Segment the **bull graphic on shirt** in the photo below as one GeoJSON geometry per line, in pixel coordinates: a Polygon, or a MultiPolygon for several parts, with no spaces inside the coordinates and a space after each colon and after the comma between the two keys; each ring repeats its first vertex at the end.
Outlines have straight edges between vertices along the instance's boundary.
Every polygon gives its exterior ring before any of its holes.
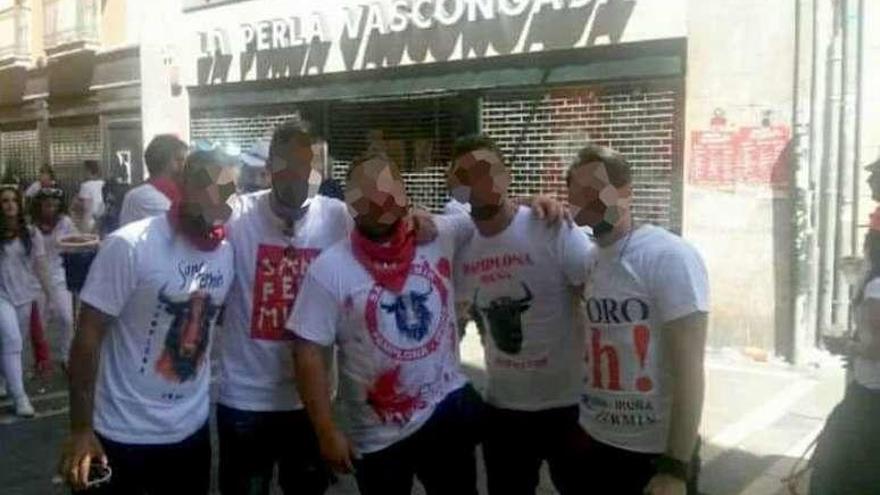
{"type": "Polygon", "coordinates": [[[212,322],[219,312],[220,306],[212,304],[212,296],[207,292],[202,290],[179,296],[169,296],[163,287],[159,294],[158,299],[167,313],[173,317],[165,338],[164,347],[155,367],[157,373],[172,382],[181,383],[194,379],[205,359],[210,337],[209,333],[212,322]]]}
{"type": "Polygon", "coordinates": [[[429,287],[428,291],[422,292],[411,291],[396,296],[391,304],[382,303],[381,308],[389,314],[393,314],[398,332],[405,338],[419,343],[428,333],[433,315],[428,307],[428,300],[433,291],[433,287],[429,287]]]}
{"type": "Polygon", "coordinates": [[[527,284],[520,282],[524,292],[523,298],[515,298],[504,296],[494,299],[486,306],[479,306],[477,300],[479,289],[475,292],[472,307],[473,315],[481,335],[486,335],[485,322],[481,316],[481,312],[488,322],[489,330],[497,348],[507,354],[518,354],[522,349],[523,338],[522,323],[522,316],[530,307],[533,299],[533,295],[527,284]]]}

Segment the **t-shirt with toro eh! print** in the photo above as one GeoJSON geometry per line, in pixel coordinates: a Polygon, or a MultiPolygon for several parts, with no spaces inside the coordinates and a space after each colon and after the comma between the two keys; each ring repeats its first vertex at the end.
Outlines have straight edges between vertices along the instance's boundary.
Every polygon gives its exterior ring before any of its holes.
{"type": "Polygon", "coordinates": [[[284,325],[310,265],[324,249],[346,237],[350,230],[351,218],[344,202],[320,196],[309,199],[307,213],[289,230],[273,212],[269,205],[271,191],[260,191],[239,197],[227,228],[234,251],[236,277],[227,302],[224,320],[224,330],[219,340],[221,379],[219,402],[232,408],[254,411],[278,411],[299,409],[303,407],[296,390],[292,354],[292,335],[284,330],[284,325]]]}
{"type": "Polygon", "coordinates": [[[354,257],[349,238],[328,249],[312,264],[287,325],[299,337],[324,346],[337,345],[340,380],[339,398],[346,416],[344,421],[356,449],[363,454],[378,451],[415,433],[429,418],[439,402],[467,382],[460,369],[454,304],[455,296],[451,278],[452,262],[457,248],[472,231],[470,219],[464,216],[435,217],[439,235],[434,242],[418,246],[403,291],[395,293],[379,285],[354,257]]]}
{"type": "Polygon", "coordinates": [[[81,297],[83,302],[112,317],[103,341],[95,394],[94,427],[97,432],[113,441],[132,444],[165,444],[179,442],[197,431],[208,420],[211,345],[215,322],[233,279],[232,247],[224,240],[215,251],[208,252],[197,250],[181,237],[174,234],[166,215],[161,215],[132,223],[116,231],[104,240],[87,278],[81,297]]]}
{"type": "Polygon", "coordinates": [[[586,315],[588,320],[586,357],[587,375],[581,402],[581,422],[588,433],[598,441],[631,451],[647,453],[666,452],[672,400],[671,389],[671,364],[664,360],[664,324],[697,312],[708,312],[709,302],[707,273],[701,257],[690,244],[661,228],[647,225],[636,229],[613,245],[598,249],[592,272],[592,288],[586,300],[586,315]]]}
{"type": "Polygon", "coordinates": [[[483,338],[488,376],[487,401],[496,407],[525,411],[534,411],[578,404],[584,372],[583,353],[584,337],[582,325],[575,325],[575,307],[580,301],[579,289],[586,283],[588,260],[592,253],[592,243],[582,230],[567,225],[549,226],[527,207],[521,205],[508,227],[498,234],[487,237],[476,233],[459,255],[455,275],[458,298],[470,304],[471,312],[483,338]]]}

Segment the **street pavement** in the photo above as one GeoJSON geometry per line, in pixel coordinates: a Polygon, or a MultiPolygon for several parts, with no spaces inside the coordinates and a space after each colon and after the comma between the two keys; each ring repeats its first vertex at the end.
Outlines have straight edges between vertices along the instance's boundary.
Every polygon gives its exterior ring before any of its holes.
{"type": "MultiPolygon", "coordinates": [[[[701,431],[704,441],[700,492],[707,495],[784,495],[782,480],[787,477],[799,459],[811,446],[829,412],[842,396],[845,380],[843,371],[837,360],[817,353],[811,365],[798,368],[782,363],[756,362],[736,350],[709,351],[707,359],[707,381],[706,400],[701,431]]],[[[0,493],[7,495],[50,495],[67,493],[54,474],[68,421],[66,393],[62,379],[57,375],[40,395],[35,380],[28,383],[34,405],[38,412],[37,418],[25,420],[13,416],[10,400],[0,400],[0,493]]],[[[467,371],[478,388],[485,384],[482,350],[475,331],[470,330],[462,345],[462,357],[467,371]]],[[[358,492],[351,477],[344,477],[330,490],[330,495],[354,495],[358,492]]],[[[545,470],[538,493],[543,495],[555,494],[545,470]]],[[[485,493],[484,474],[480,472],[481,493],[485,493]]],[[[423,493],[417,485],[415,493],[423,493]]]]}

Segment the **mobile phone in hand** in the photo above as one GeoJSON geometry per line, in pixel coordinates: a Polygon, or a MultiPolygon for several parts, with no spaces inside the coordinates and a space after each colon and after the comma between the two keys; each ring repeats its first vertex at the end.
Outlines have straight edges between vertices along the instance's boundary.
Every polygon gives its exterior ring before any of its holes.
{"type": "Polygon", "coordinates": [[[89,488],[95,488],[104,485],[110,481],[112,475],[112,471],[109,465],[104,465],[100,463],[95,459],[90,466],[86,486],[89,488]]]}

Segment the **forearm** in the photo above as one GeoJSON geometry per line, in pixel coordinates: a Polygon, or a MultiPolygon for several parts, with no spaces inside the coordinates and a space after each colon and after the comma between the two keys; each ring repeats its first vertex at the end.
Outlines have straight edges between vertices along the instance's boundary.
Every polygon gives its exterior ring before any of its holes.
{"type": "Polygon", "coordinates": [[[666,455],[684,462],[690,462],[696,445],[701,418],[704,398],[704,378],[702,368],[699,373],[681,374],[675,374],[673,390],[673,403],[671,409],[671,420],[666,455]]]}
{"type": "Polygon", "coordinates": [[[80,330],[77,332],[71,347],[69,364],[70,404],[70,418],[71,430],[75,432],[92,429],[95,384],[100,358],[100,345],[104,330],[104,319],[99,312],[87,305],[83,305],[80,321],[80,330]]]}
{"type": "Polygon", "coordinates": [[[319,436],[327,434],[336,430],[330,398],[330,389],[321,346],[304,340],[297,339],[294,346],[294,357],[297,387],[307,413],[316,431],[319,436]]]}

